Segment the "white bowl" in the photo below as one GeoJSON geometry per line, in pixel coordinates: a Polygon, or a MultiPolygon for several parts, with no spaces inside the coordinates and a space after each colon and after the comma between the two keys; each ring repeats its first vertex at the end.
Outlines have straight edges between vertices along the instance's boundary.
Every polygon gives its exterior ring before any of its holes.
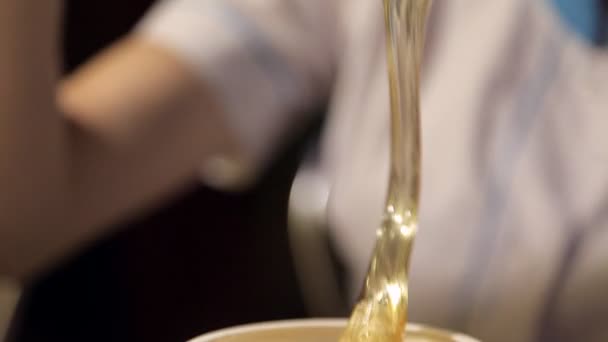
{"type": "MultiPolygon", "coordinates": [[[[303,319],[301,320],[294,320],[258,323],[240,326],[224,329],[206,334],[188,341],[191,342],[225,342],[248,341],[254,334],[259,342],[260,340],[276,342],[281,341],[287,342],[291,340],[290,336],[298,336],[298,342],[304,341],[317,342],[325,342],[317,337],[309,340],[305,337],[300,338],[302,335],[301,330],[312,329],[325,332],[323,335],[327,341],[338,341],[340,335],[346,325],[346,319],[303,319]]],[[[408,341],[417,342],[427,341],[432,342],[480,342],[470,337],[460,334],[411,323],[407,325],[408,341]],[[425,339],[419,335],[431,335],[425,339]]]]}

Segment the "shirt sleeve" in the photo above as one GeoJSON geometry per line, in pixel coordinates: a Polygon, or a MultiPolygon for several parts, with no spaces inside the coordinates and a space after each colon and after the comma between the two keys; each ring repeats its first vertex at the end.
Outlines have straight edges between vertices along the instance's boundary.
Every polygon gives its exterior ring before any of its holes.
{"type": "Polygon", "coordinates": [[[241,178],[251,178],[262,168],[286,133],[310,108],[329,94],[335,68],[336,24],[336,1],[328,0],[161,0],[136,27],[136,34],[170,49],[180,58],[191,66],[216,96],[225,113],[228,126],[237,138],[242,153],[237,163],[220,158],[208,163],[205,174],[212,177],[213,170],[223,165],[220,177],[226,178],[228,174],[234,174],[241,178]]]}

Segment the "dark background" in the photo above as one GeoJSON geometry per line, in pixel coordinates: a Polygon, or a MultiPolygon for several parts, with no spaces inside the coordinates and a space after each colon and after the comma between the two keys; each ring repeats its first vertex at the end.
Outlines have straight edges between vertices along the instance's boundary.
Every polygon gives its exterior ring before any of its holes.
{"type": "MultiPolygon", "coordinates": [[[[207,331],[235,324],[306,316],[293,271],[286,233],[286,210],[289,188],[306,141],[317,131],[318,123],[313,123],[309,131],[289,145],[253,190],[239,194],[223,194],[201,186],[190,191],[150,216],[141,218],[119,228],[116,233],[105,238],[43,277],[27,290],[20,304],[16,321],[13,325],[12,341],[182,341],[207,331]]],[[[66,73],[72,70],[97,51],[127,32],[153,0],[98,1],[67,1],[64,48],[66,73]]]]}

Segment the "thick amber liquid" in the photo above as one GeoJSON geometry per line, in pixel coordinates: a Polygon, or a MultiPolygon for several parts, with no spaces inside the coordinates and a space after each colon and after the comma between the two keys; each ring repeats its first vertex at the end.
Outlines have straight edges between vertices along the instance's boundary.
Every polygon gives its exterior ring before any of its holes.
{"type": "Polygon", "coordinates": [[[421,61],[424,47],[425,28],[431,0],[384,0],[384,4],[387,38],[387,51],[390,87],[391,113],[391,159],[388,195],[383,219],[377,233],[377,241],[360,302],[355,307],[346,330],[341,338],[341,342],[403,341],[407,319],[408,293],[408,274],[409,260],[413,242],[417,229],[417,215],[419,191],[419,178],[421,151],[420,144],[419,86],[421,61]]]}

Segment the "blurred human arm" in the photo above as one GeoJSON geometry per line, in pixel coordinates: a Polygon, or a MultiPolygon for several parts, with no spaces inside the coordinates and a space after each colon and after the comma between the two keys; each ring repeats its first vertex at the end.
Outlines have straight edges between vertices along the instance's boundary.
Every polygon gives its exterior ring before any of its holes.
{"type": "MultiPolygon", "coordinates": [[[[102,234],[108,224],[146,208],[195,178],[199,166],[204,159],[220,154],[259,159],[267,146],[275,142],[283,125],[274,123],[286,112],[314,99],[311,89],[322,89],[314,78],[325,73],[308,66],[326,63],[310,63],[300,49],[315,48],[301,43],[302,27],[291,23],[295,17],[283,14],[284,2],[260,0],[243,2],[247,16],[280,14],[289,31],[278,25],[262,28],[260,32],[269,35],[270,49],[287,62],[283,74],[296,75],[289,84],[295,87],[290,95],[271,99],[278,87],[269,80],[283,72],[259,70],[256,61],[247,61],[240,57],[252,47],[245,44],[215,44],[216,38],[205,29],[180,25],[186,22],[203,24],[211,2],[183,1],[166,2],[169,8],[156,15],[151,28],[132,34],[89,63],[67,80],[59,80],[58,30],[61,14],[61,1],[0,0],[0,93],[0,274],[26,279],[76,248],[102,234]],[[196,29],[195,41],[185,45],[200,47],[207,57],[182,51],[182,33],[196,29]],[[192,7],[198,7],[202,18],[188,21],[181,18],[190,16],[192,7]],[[166,24],[164,17],[181,17],[166,24]],[[247,94],[236,93],[231,98],[229,92],[247,90],[247,94]],[[150,34],[163,24],[169,26],[150,34]]],[[[312,26],[309,18],[300,22],[312,26]]]]}
{"type": "Polygon", "coordinates": [[[198,165],[210,154],[231,150],[231,138],[219,119],[221,113],[198,78],[169,52],[137,38],[126,38],[95,59],[67,80],[60,82],[58,78],[58,30],[62,4],[58,1],[1,0],[0,10],[4,17],[0,25],[2,49],[0,53],[1,86],[0,146],[0,273],[23,278],[80,243],[96,237],[107,224],[146,206],[194,177],[198,165]]]}

